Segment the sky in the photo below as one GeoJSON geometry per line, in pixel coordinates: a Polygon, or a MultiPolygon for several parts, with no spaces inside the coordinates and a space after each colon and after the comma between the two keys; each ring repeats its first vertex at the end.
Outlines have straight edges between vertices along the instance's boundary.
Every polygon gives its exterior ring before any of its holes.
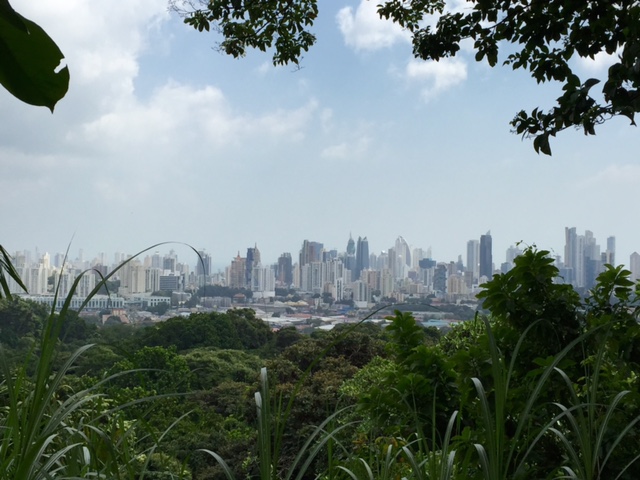
{"type": "MultiPolygon", "coordinates": [[[[45,29],[63,51],[71,76],[69,91],[51,114],[47,109],[24,104],[0,90],[3,127],[0,133],[0,210],[2,217],[0,243],[11,252],[24,249],[55,253],[69,249],[72,259],[81,248],[87,258],[101,252],[137,252],[160,242],[177,241],[211,253],[213,265],[226,266],[237,253],[257,244],[264,263],[274,263],[282,252],[291,252],[295,259],[305,238],[344,252],[350,235],[367,237],[373,254],[389,248],[400,234],[412,247],[429,248],[438,261],[466,260],[466,243],[491,230],[494,262],[500,265],[509,246],[521,241],[563,255],[565,226],[593,232],[604,251],[608,235],[617,237],[617,263],[628,263],[630,253],[640,250],[640,231],[635,214],[640,184],[640,132],[625,119],[614,119],[598,129],[595,137],[568,130],[552,140],[553,157],[535,154],[531,141],[511,133],[509,122],[520,109],[550,108],[561,92],[559,84],[538,84],[525,73],[476,62],[467,44],[455,58],[437,63],[413,60],[409,36],[397,26],[378,18],[374,2],[354,0],[319,1],[320,13],[314,29],[318,42],[302,59],[301,68],[272,66],[270,53],[253,52],[236,60],[217,51],[217,34],[196,31],[168,9],[167,0],[141,0],[113,3],[93,0],[12,0],[13,8],[45,29]]],[[[575,60],[576,72],[583,78],[605,74],[610,58],[598,57],[593,61],[575,60]]],[[[165,252],[174,247],[182,261],[195,264],[195,255],[180,243],[153,249],[165,252]]],[[[464,8],[463,0],[455,0],[453,8],[464,8]]]]}

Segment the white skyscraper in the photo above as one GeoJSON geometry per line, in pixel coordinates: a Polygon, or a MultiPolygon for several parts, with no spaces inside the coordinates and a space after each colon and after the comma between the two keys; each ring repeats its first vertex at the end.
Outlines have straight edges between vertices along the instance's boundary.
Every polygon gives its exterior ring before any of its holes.
{"type": "MultiPolygon", "coordinates": [[[[408,271],[412,264],[410,247],[406,241],[402,236],[399,236],[396,241],[393,250],[394,254],[393,258],[390,254],[391,268],[393,269],[394,277],[397,279],[405,279],[408,271]]],[[[392,249],[388,250],[391,252],[392,249]]]]}
{"type": "Polygon", "coordinates": [[[479,270],[480,248],[480,244],[479,240],[469,240],[467,243],[467,256],[466,271],[473,272],[473,282],[476,283],[479,278],[479,270]]]}
{"type": "Polygon", "coordinates": [[[604,262],[611,265],[616,266],[615,252],[616,248],[615,246],[616,242],[615,236],[611,236],[607,238],[607,248],[603,257],[604,262]]]}
{"type": "Polygon", "coordinates": [[[253,266],[252,270],[251,285],[251,290],[254,292],[259,292],[263,294],[263,296],[273,296],[275,293],[275,269],[273,265],[263,266],[259,263],[253,266]]]}
{"type": "Polygon", "coordinates": [[[640,254],[637,252],[633,252],[630,257],[630,262],[631,280],[636,282],[640,280],[640,254]]]}
{"type": "Polygon", "coordinates": [[[506,262],[513,264],[516,257],[517,257],[523,253],[521,249],[515,246],[511,246],[507,249],[506,254],[506,262]]]}

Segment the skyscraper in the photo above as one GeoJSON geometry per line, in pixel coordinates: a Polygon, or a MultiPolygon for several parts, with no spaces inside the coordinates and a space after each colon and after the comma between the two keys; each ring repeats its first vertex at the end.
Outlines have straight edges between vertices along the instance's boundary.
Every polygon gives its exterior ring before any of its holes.
{"type": "Polygon", "coordinates": [[[250,247],[247,249],[245,269],[245,283],[248,287],[252,285],[252,279],[253,267],[261,265],[260,253],[257,247],[256,243],[253,248],[250,247]]]}
{"type": "Polygon", "coordinates": [[[607,238],[607,248],[604,257],[604,263],[611,264],[609,265],[615,266],[615,255],[616,245],[615,247],[616,241],[615,236],[611,236],[607,238]]]}
{"type": "Polygon", "coordinates": [[[277,276],[277,280],[279,283],[288,287],[292,285],[293,281],[293,277],[292,258],[290,253],[284,253],[278,258],[277,276]]]}
{"type": "Polygon", "coordinates": [[[350,271],[350,278],[347,280],[354,281],[358,279],[355,275],[356,265],[356,246],[351,234],[350,235],[346,249],[346,254],[344,258],[344,264],[346,268],[350,271]]]}
{"type": "Polygon", "coordinates": [[[486,235],[481,235],[480,239],[479,254],[479,273],[480,277],[484,276],[488,279],[492,278],[493,271],[492,250],[492,238],[489,230],[486,235]]]}
{"type": "Polygon", "coordinates": [[[565,227],[565,246],[564,253],[565,281],[574,285],[575,286],[581,286],[584,282],[583,277],[584,279],[584,257],[580,251],[580,247],[577,233],[575,227],[565,227]]]}
{"type": "MultiPolygon", "coordinates": [[[[325,246],[321,243],[315,242],[310,242],[309,240],[305,240],[302,244],[302,248],[300,250],[300,260],[298,263],[298,267],[301,275],[302,275],[302,267],[308,265],[312,262],[319,262],[322,258],[322,250],[325,246]]],[[[301,276],[297,279],[298,286],[302,280],[301,276]]]]}
{"type": "Polygon", "coordinates": [[[640,280],[640,254],[637,252],[633,252],[630,256],[630,268],[631,274],[630,279],[636,282],[640,280]]]}
{"type": "Polygon", "coordinates": [[[303,245],[300,251],[299,260],[299,266],[301,267],[312,262],[316,262],[321,261],[322,257],[323,244],[322,243],[304,240],[303,245]]]}
{"type": "Polygon", "coordinates": [[[239,251],[238,254],[232,261],[227,275],[228,281],[228,286],[234,288],[246,288],[246,258],[240,257],[239,251]]]}
{"type": "Polygon", "coordinates": [[[394,247],[389,249],[389,260],[392,271],[396,279],[403,279],[407,277],[408,269],[412,266],[411,251],[409,246],[405,239],[401,236],[396,239],[394,247]]]}
{"type": "Polygon", "coordinates": [[[354,280],[358,280],[362,271],[369,269],[369,250],[367,237],[362,238],[358,237],[356,252],[354,280]]]}
{"type": "Polygon", "coordinates": [[[564,267],[562,271],[565,281],[572,284],[575,288],[592,288],[595,284],[595,280],[597,276],[602,270],[603,260],[607,262],[607,257],[615,251],[615,237],[609,237],[607,244],[607,252],[601,255],[600,247],[596,242],[593,232],[586,230],[584,235],[577,235],[575,227],[565,227],[565,250],[564,267]]]}
{"type": "Polygon", "coordinates": [[[506,262],[509,263],[513,265],[516,257],[520,256],[523,253],[521,249],[516,246],[511,245],[507,250],[506,253],[506,262]]]}
{"type": "Polygon", "coordinates": [[[204,251],[206,250],[199,250],[198,253],[198,257],[196,263],[196,276],[210,276],[211,272],[211,256],[204,251]]]}
{"type": "Polygon", "coordinates": [[[600,251],[600,247],[596,242],[593,232],[587,230],[584,237],[585,273],[585,280],[584,287],[588,289],[593,288],[596,283],[596,279],[602,269],[602,257],[600,251]]]}
{"type": "Polygon", "coordinates": [[[480,244],[478,240],[472,239],[467,242],[467,256],[466,271],[471,272],[473,276],[473,283],[477,282],[479,278],[479,270],[480,244]]]}

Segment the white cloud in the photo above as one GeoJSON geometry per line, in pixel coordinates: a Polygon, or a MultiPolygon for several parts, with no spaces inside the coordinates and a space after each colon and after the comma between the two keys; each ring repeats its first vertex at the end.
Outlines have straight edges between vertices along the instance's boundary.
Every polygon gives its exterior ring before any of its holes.
{"type": "Polygon", "coordinates": [[[318,108],[318,104],[314,99],[295,109],[280,109],[260,114],[251,114],[235,110],[228,102],[221,90],[211,86],[200,88],[170,82],[155,92],[147,102],[140,102],[132,98],[128,103],[85,124],[77,135],[70,141],[80,142],[98,153],[106,153],[116,158],[125,158],[129,166],[139,160],[142,169],[148,169],[146,158],[164,159],[181,158],[188,163],[190,158],[209,157],[230,147],[244,149],[251,145],[298,141],[304,137],[307,128],[318,108]]]}
{"type": "Polygon", "coordinates": [[[605,52],[600,52],[592,59],[588,57],[578,57],[577,62],[578,66],[586,72],[593,73],[600,73],[605,72],[608,68],[619,60],[618,56],[621,52],[619,51],[613,54],[609,54],[605,52]]]}
{"type": "Polygon", "coordinates": [[[336,18],[341,32],[344,38],[346,45],[352,47],[357,51],[370,50],[376,50],[389,47],[398,42],[409,42],[410,38],[409,34],[396,24],[388,20],[381,19],[377,11],[376,2],[362,0],[355,11],[350,7],[342,8],[338,13],[336,18]]]}
{"type": "Polygon", "coordinates": [[[333,119],[333,110],[329,108],[324,108],[320,113],[320,119],[323,132],[327,133],[332,129],[333,125],[332,121],[333,119]]]}
{"type": "MultiPolygon", "coordinates": [[[[381,18],[377,11],[379,2],[371,0],[361,0],[354,13],[353,7],[341,8],[336,17],[337,22],[346,44],[357,51],[370,50],[377,50],[389,47],[399,42],[410,43],[411,39],[410,33],[391,21],[381,18]]],[[[469,11],[468,0],[448,0],[444,11],[453,13],[469,11]]],[[[422,25],[435,27],[439,15],[425,16],[422,25]]],[[[469,42],[463,42],[463,47],[468,48],[469,42]]]]}
{"type": "Polygon", "coordinates": [[[257,72],[260,76],[264,76],[269,73],[273,69],[273,65],[270,61],[265,61],[260,64],[256,70],[257,72]]]}
{"type": "Polygon", "coordinates": [[[142,205],[154,198],[162,197],[158,187],[170,188],[170,196],[184,200],[194,195],[189,184],[200,180],[233,177],[238,171],[251,167],[243,159],[256,159],[275,144],[296,142],[303,139],[317,109],[317,102],[312,100],[298,108],[289,110],[281,109],[261,114],[253,114],[235,111],[220,90],[213,87],[197,88],[172,82],[157,90],[147,103],[133,102],[125,108],[110,112],[85,125],[73,141],[93,150],[95,158],[104,158],[106,167],[102,175],[92,179],[95,193],[109,203],[116,202],[123,205],[142,205]]]}
{"type": "MultiPolygon", "coordinates": [[[[64,53],[71,72],[71,82],[68,94],[58,105],[53,116],[45,110],[24,105],[8,95],[0,96],[0,104],[8,118],[16,118],[0,135],[0,164],[3,168],[4,198],[16,200],[31,192],[34,204],[40,204],[45,192],[59,192],[56,202],[71,204],[77,209],[91,202],[74,200],[85,194],[100,205],[140,207],[179,199],[183,201],[198,195],[192,184],[230,177],[238,170],[258,161],[267,150],[275,145],[300,141],[319,110],[316,100],[299,101],[296,107],[252,111],[234,106],[219,87],[204,84],[196,86],[158,76],[153,79],[162,86],[141,96],[135,89],[142,56],[148,53],[159,56],[155,38],[163,37],[170,26],[166,0],[138,0],[113,7],[112,3],[81,0],[29,2],[18,0],[11,3],[16,10],[40,24],[54,39],[64,53]],[[156,29],[163,25],[165,29],[158,35],[156,29]]],[[[174,18],[179,28],[187,28],[174,18]]]]}
{"type": "Polygon", "coordinates": [[[458,59],[444,58],[437,62],[431,61],[411,60],[407,65],[404,74],[406,79],[412,82],[418,83],[422,85],[421,94],[424,100],[428,101],[438,94],[450,88],[463,82],[467,77],[467,67],[465,62],[458,59]]]}
{"type": "Polygon", "coordinates": [[[362,134],[350,140],[331,145],[323,149],[320,156],[327,159],[340,160],[349,160],[353,161],[362,159],[367,152],[371,143],[371,139],[367,134],[362,134]]]}
{"type": "Polygon", "coordinates": [[[109,2],[93,2],[86,0],[68,0],[61,2],[54,0],[45,0],[37,2],[28,2],[18,0],[12,3],[16,10],[40,24],[60,47],[71,72],[72,84],[71,94],[81,86],[100,84],[102,88],[102,96],[113,98],[132,89],[133,80],[138,74],[137,58],[148,46],[149,32],[168,20],[169,16],[165,0],[141,0],[133,2],[123,2],[115,6],[109,2]]]}
{"type": "Polygon", "coordinates": [[[604,169],[580,182],[578,186],[582,189],[591,191],[595,187],[602,187],[604,186],[613,187],[621,192],[635,192],[640,185],[640,165],[625,164],[627,165],[611,165],[604,169]]]}

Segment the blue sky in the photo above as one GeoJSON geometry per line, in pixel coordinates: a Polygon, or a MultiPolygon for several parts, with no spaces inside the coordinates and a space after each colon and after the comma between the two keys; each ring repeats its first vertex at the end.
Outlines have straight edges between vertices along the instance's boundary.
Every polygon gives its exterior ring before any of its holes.
{"type": "MultiPolygon", "coordinates": [[[[211,252],[215,265],[226,265],[234,255],[257,243],[264,261],[273,262],[285,250],[296,256],[304,239],[322,242],[329,248],[345,249],[349,234],[368,237],[372,253],[388,249],[400,234],[414,247],[431,248],[435,259],[447,261],[465,253],[466,241],[492,230],[495,263],[503,262],[505,249],[519,240],[563,254],[565,225],[592,230],[602,246],[609,235],[617,236],[618,262],[628,262],[629,253],[640,249],[640,233],[635,216],[640,175],[640,135],[624,118],[608,122],[593,138],[571,130],[552,141],[553,157],[537,156],[530,142],[510,133],[509,121],[520,108],[549,107],[560,92],[559,85],[538,85],[523,72],[476,63],[467,47],[454,59],[438,63],[413,61],[408,36],[395,26],[376,19],[375,2],[338,0],[320,3],[316,46],[304,56],[301,69],[271,66],[271,55],[255,51],[238,61],[215,51],[216,35],[196,32],[167,10],[167,0],[140,0],[118,4],[81,0],[12,1],[14,8],[46,29],[65,54],[71,74],[71,88],[52,116],[46,109],[24,105],[2,90],[0,100],[4,120],[0,138],[0,204],[3,213],[2,244],[10,250],[64,251],[73,235],[72,254],[81,247],[89,258],[98,252],[134,252],[161,241],[177,240],[211,252]]],[[[580,77],[604,75],[608,59],[599,58],[591,62],[575,61],[580,77]]],[[[192,254],[177,246],[185,261],[192,254]]]]}

